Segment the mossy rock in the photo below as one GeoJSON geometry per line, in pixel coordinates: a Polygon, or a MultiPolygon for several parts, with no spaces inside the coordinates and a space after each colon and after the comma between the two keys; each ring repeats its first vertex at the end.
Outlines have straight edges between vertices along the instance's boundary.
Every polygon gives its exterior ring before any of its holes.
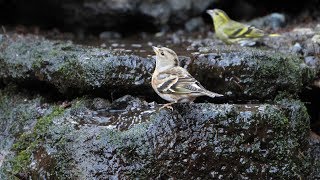
{"type": "Polygon", "coordinates": [[[95,90],[100,89],[108,93],[116,91],[123,92],[128,92],[137,87],[144,89],[150,87],[150,81],[151,77],[148,72],[151,72],[154,62],[149,59],[131,55],[116,53],[109,50],[77,45],[70,42],[56,41],[52,41],[36,36],[23,36],[17,35],[9,36],[5,35],[2,39],[0,45],[0,81],[7,83],[14,82],[21,84],[27,81],[36,84],[42,83],[53,87],[52,91],[56,89],[61,93],[66,94],[76,95],[95,90]]]}
{"type": "MultiPolygon", "coordinates": [[[[290,178],[307,178],[311,172],[311,161],[308,141],[309,129],[309,117],[303,104],[297,100],[283,99],[272,104],[259,104],[243,105],[202,103],[174,105],[174,111],[164,109],[159,112],[159,106],[154,103],[149,103],[131,96],[126,96],[116,100],[111,104],[105,103],[104,107],[99,109],[95,108],[97,101],[89,98],[79,98],[72,101],[70,108],[62,109],[54,104],[46,104],[46,111],[33,120],[33,127],[25,132],[11,133],[17,135],[13,143],[5,149],[9,152],[0,168],[1,176],[5,178],[23,175],[32,178],[57,178],[61,179],[72,178],[78,179],[141,178],[179,178],[189,177],[193,179],[198,178],[244,178],[255,179],[273,178],[277,179],[290,178]]],[[[26,103],[23,101],[12,101],[24,96],[13,95],[7,96],[2,91],[2,97],[7,97],[11,108],[26,103]]],[[[11,117],[11,113],[0,116],[11,117]]]]}
{"type": "MultiPolygon", "coordinates": [[[[91,94],[102,95],[108,98],[115,93],[119,96],[127,94],[149,97],[158,97],[151,87],[150,82],[153,69],[155,64],[152,58],[123,53],[117,53],[113,51],[100,48],[96,48],[74,44],[70,42],[56,41],[49,40],[36,36],[6,35],[1,39],[0,48],[0,84],[6,84],[13,82],[24,85],[27,81],[31,85],[45,86],[52,91],[58,91],[65,96],[76,95],[81,95],[85,93],[91,94]]],[[[316,70],[306,65],[301,57],[287,53],[280,53],[269,49],[263,48],[258,49],[254,48],[233,47],[221,46],[210,46],[201,48],[207,48],[206,53],[200,51],[185,66],[195,78],[201,82],[203,86],[212,91],[224,94],[228,100],[258,100],[261,102],[272,100],[279,92],[284,91],[295,95],[299,94],[305,85],[312,81],[315,75],[316,70]]],[[[184,57],[182,60],[189,59],[184,57]]]]}
{"type": "Polygon", "coordinates": [[[303,58],[296,55],[291,55],[268,50],[262,50],[258,49],[241,47],[233,49],[231,52],[226,52],[228,49],[211,50],[206,54],[195,55],[193,62],[189,66],[189,70],[198,77],[199,81],[204,82],[208,82],[204,85],[209,89],[218,92],[223,92],[229,99],[240,100],[260,100],[258,101],[272,100],[280,93],[287,93],[297,97],[304,87],[310,83],[315,76],[316,70],[310,67],[305,64],[303,58]]]}

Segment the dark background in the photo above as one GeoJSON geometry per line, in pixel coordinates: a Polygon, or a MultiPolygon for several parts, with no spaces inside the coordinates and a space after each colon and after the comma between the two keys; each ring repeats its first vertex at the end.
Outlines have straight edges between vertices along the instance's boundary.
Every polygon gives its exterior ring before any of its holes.
{"type": "Polygon", "coordinates": [[[6,26],[15,26],[19,25],[28,26],[36,26],[42,29],[49,29],[56,28],[62,31],[75,32],[82,31],[86,33],[98,34],[104,31],[115,31],[124,34],[139,32],[155,32],[163,30],[174,30],[182,28],[185,22],[194,17],[202,17],[207,24],[212,23],[209,17],[205,12],[206,9],[215,8],[219,8],[225,10],[229,16],[236,20],[248,20],[275,12],[284,13],[288,18],[290,23],[299,23],[307,22],[319,19],[319,14],[320,4],[318,0],[293,1],[283,0],[212,0],[205,1],[203,0],[198,1],[194,0],[179,1],[161,0],[124,0],[120,1],[112,0],[49,0],[45,1],[41,0],[0,0],[0,24],[6,26]]]}

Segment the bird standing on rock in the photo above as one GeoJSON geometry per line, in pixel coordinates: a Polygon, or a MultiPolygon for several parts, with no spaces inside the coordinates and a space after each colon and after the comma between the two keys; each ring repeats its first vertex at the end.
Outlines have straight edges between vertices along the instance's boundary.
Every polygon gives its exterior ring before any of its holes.
{"type": "Polygon", "coordinates": [[[172,50],[168,48],[164,47],[158,48],[153,46],[153,49],[156,54],[156,66],[153,74],[151,83],[153,88],[158,95],[162,98],[170,102],[162,106],[160,109],[167,107],[173,109],[171,105],[175,103],[193,102],[196,98],[200,96],[219,97],[223,96],[223,95],[208,91],[195,79],[190,75],[188,71],[180,66],[177,54],[172,50]]]}
{"type": "Polygon", "coordinates": [[[255,45],[256,41],[261,38],[268,36],[272,37],[279,36],[278,34],[268,34],[263,31],[252,26],[247,25],[231,20],[225,12],[219,9],[216,9],[212,10],[207,10],[207,13],[212,17],[214,25],[215,32],[217,37],[221,40],[227,44],[231,44],[236,43],[240,44],[242,46],[250,46],[255,45]]]}

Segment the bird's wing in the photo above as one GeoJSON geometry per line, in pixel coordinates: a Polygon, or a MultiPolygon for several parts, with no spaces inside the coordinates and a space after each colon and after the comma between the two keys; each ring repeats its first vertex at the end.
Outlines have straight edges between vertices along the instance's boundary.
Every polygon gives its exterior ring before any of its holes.
{"type": "Polygon", "coordinates": [[[157,90],[160,92],[165,93],[190,94],[188,93],[200,93],[204,91],[205,90],[203,86],[187,72],[188,71],[181,67],[175,67],[170,69],[163,72],[159,73],[158,78],[160,80],[157,86],[157,90]]]}
{"type": "Polygon", "coordinates": [[[259,38],[265,36],[265,32],[252,26],[249,26],[235,21],[231,21],[226,24],[225,24],[223,28],[223,32],[227,37],[231,39],[246,38],[259,38]]]}

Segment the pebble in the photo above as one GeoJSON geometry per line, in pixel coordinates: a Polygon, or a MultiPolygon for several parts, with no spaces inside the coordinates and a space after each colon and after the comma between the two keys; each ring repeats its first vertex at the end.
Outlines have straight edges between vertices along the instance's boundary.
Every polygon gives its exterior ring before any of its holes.
{"type": "Polygon", "coordinates": [[[140,44],[131,44],[131,46],[137,48],[141,48],[143,46],[140,44]]]}
{"type": "Polygon", "coordinates": [[[118,43],[114,43],[110,45],[113,47],[118,47],[120,45],[118,43]]]}
{"type": "Polygon", "coordinates": [[[317,35],[314,35],[311,39],[312,42],[320,45],[320,34],[315,34],[317,35]]]}
{"type": "Polygon", "coordinates": [[[294,32],[301,34],[308,35],[313,35],[314,33],[314,31],[310,28],[295,28],[291,31],[294,32]]]}
{"type": "Polygon", "coordinates": [[[304,60],[306,64],[312,67],[317,67],[317,66],[319,63],[319,59],[314,56],[306,56],[304,60]]]}
{"type": "Polygon", "coordinates": [[[301,53],[302,53],[302,48],[300,44],[301,43],[296,43],[291,47],[291,51],[294,53],[298,53],[296,54],[301,53]]]}

